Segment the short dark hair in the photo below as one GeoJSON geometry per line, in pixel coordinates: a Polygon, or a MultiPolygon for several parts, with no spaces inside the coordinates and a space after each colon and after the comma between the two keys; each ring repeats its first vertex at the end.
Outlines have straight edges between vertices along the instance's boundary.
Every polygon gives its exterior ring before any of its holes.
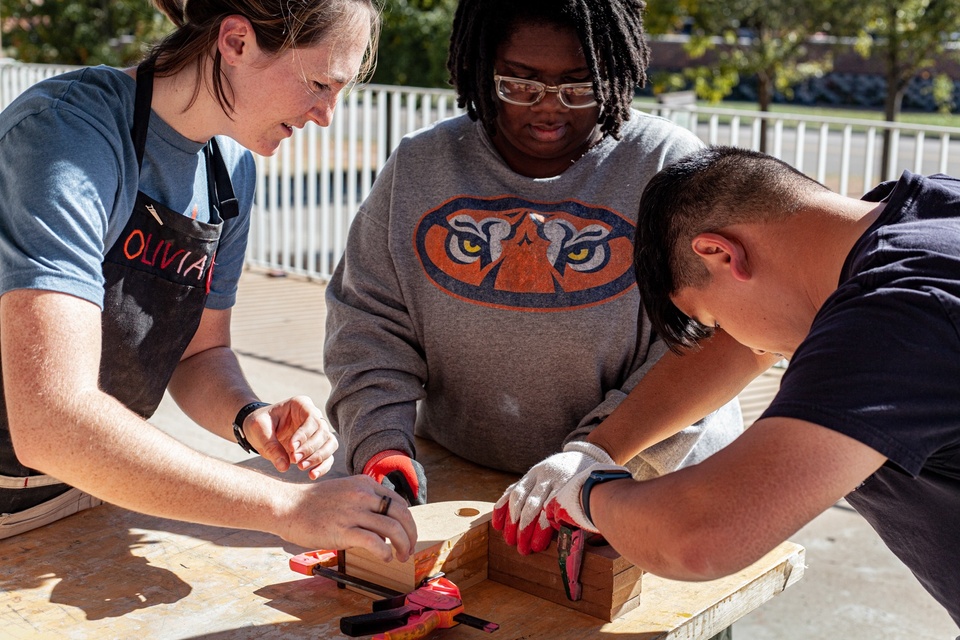
{"type": "Polygon", "coordinates": [[[713,328],[704,326],[684,314],[672,302],[671,295],[687,287],[702,287],[710,277],[707,270],[690,249],[691,242],[699,233],[714,232],[737,223],[781,220],[800,211],[811,193],[829,191],[825,186],[803,174],[784,162],[766,154],[734,147],[712,146],[694,152],[662,170],[649,181],[641,197],[634,249],[634,267],[642,302],[656,332],[677,352],[696,346],[698,341],[713,334],[713,328]]]}
{"type": "Polygon", "coordinates": [[[451,82],[458,92],[458,106],[466,109],[470,118],[481,121],[490,136],[495,136],[498,105],[493,86],[494,64],[498,47],[511,35],[518,22],[529,21],[573,27],[579,37],[601,109],[598,121],[602,132],[618,139],[621,126],[630,116],[630,109],[636,88],[644,86],[649,58],[649,49],[643,28],[642,13],[646,4],[641,0],[460,0],[454,19],[447,65],[451,82]]]}

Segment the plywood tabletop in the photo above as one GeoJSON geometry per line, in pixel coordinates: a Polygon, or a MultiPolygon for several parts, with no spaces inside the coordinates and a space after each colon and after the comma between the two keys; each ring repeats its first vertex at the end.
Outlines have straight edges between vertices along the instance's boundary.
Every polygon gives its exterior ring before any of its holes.
{"type": "MultiPolygon", "coordinates": [[[[288,569],[289,558],[306,550],[271,535],[184,523],[134,513],[111,505],[103,505],[33,531],[0,542],[0,638],[131,638],[152,639],[344,638],[339,629],[339,617],[368,612],[371,600],[322,578],[307,578],[288,569]]],[[[502,625],[490,640],[583,638],[610,635],[648,640],[710,638],[799,580],[804,571],[804,549],[786,541],[743,572],[710,582],[683,583],[645,574],[640,606],[611,624],[488,580],[463,591],[466,612],[502,625]]],[[[431,501],[469,499],[495,501],[512,477],[470,465],[427,443],[421,443],[421,457],[431,481],[431,501]]],[[[436,638],[481,638],[480,631],[462,626],[437,633],[436,638]]]]}

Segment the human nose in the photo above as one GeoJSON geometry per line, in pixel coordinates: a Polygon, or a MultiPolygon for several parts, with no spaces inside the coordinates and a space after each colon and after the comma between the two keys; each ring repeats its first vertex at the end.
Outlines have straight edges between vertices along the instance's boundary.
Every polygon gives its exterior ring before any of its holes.
{"type": "Polygon", "coordinates": [[[560,100],[560,89],[556,86],[546,86],[539,100],[534,105],[530,105],[534,108],[546,108],[558,110],[566,110],[569,108],[560,100]]]}
{"type": "Polygon", "coordinates": [[[317,102],[310,110],[307,115],[309,119],[321,127],[325,127],[330,125],[337,102],[336,97],[333,100],[323,99],[317,102]]]}

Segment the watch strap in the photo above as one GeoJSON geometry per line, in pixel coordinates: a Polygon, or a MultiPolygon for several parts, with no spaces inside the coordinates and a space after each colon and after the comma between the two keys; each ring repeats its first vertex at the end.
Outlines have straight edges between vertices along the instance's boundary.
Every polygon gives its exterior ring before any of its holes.
{"type": "Polygon", "coordinates": [[[256,401],[243,406],[238,412],[233,423],[233,430],[237,443],[247,452],[259,455],[259,452],[250,444],[245,435],[243,428],[244,421],[253,411],[271,404],[266,402],[256,401]]]}
{"type": "Polygon", "coordinates": [[[614,480],[625,479],[629,479],[633,477],[629,470],[622,469],[600,470],[596,470],[589,475],[582,486],[580,496],[581,506],[584,514],[590,523],[593,523],[590,507],[590,495],[593,488],[598,484],[614,480]]]}

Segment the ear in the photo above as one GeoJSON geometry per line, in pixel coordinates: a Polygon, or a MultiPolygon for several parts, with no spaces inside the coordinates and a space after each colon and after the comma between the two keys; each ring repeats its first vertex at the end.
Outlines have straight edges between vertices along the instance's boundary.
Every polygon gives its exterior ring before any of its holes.
{"type": "Polygon", "coordinates": [[[712,275],[716,275],[720,272],[727,272],[737,281],[748,281],[751,277],[751,273],[747,259],[746,250],[739,240],[716,233],[700,233],[691,240],[691,246],[694,252],[704,261],[705,265],[712,275]]]}
{"type": "Polygon", "coordinates": [[[225,64],[235,66],[245,58],[250,58],[257,47],[255,33],[249,19],[239,15],[229,15],[222,20],[219,31],[217,45],[225,64]]]}

